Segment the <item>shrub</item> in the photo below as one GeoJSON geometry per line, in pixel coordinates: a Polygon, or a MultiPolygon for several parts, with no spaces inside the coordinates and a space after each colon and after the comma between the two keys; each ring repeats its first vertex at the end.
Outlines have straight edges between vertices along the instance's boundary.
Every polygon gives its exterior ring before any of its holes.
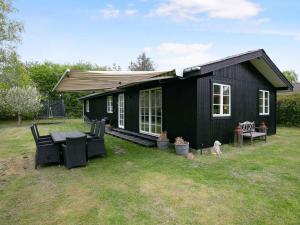
{"type": "Polygon", "coordinates": [[[40,110],[41,106],[40,102],[41,98],[40,94],[39,93],[35,87],[29,87],[14,87],[8,90],[6,94],[5,95],[5,102],[11,116],[16,115],[18,116],[18,124],[20,124],[22,119],[22,116],[33,116],[40,110]]]}
{"type": "Polygon", "coordinates": [[[297,93],[293,94],[281,96],[278,96],[277,107],[277,122],[284,125],[291,126],[300,126],[300,93],[297,93]]]}

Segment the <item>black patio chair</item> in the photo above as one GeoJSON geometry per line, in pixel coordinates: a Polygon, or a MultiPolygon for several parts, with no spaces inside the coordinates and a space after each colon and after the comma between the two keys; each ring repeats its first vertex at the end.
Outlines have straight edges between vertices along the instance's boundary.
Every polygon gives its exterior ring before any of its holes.
{"type": "Polygon", "coordinates": [[[60,150],[59,145],[55,144],[51,141],[46,140],[42,141],[40,141],[38,140],[36,132],[34,126],[31,126],[31,131],[35,141],[36,146],[35,161],[35,169],[37,169],[37,166],[40,165],[47,164],[60,163],[60,150]]]}
{"type": "Polygon", "coordinates": [[[33,124],[33,125],[37,135],[38,139],[43,140],[52,140],[52,139],[51,135],[45,135],[41,136],[40,134],[36,123],[33,124]]]}
{"type": "Polygon", "coordinates": [[[64,163],[65,167],[69,169],[74,167],[85,166],[86,164],[86,135],[82,137],[70,138],[66,138],[66,145],[62,143],[62,148],[64,163]]]}
{"type": "Polygon", "coordinates": [[[31,125],[30,128],[35,141],[35,142],[42,143],[53,143],[53,141],[50,135],[50,138],[39,138],[37,131],[34,125],[31,125]]]}
{"type": "Polygon", "coordinates": [[[91,123],[91,127],[89,132],[83,132],[88,135],[93,136],[95,135],[96,123],[97,121],[96,120],[92,120],[91,123]]]}
{"type": "Polygon", "coordinates": [[[95,131],[95,135],[93,138],[87,139],[87,158],[89,159],[98,156],[102,156],[106,155],[106,152],[104,142],[105,121],[106,120],[102,120],[97,122],[95,131]]]}

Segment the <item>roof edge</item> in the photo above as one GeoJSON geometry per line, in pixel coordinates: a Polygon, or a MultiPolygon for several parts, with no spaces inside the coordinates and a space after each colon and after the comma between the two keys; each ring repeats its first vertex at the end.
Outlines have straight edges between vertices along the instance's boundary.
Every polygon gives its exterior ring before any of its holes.
{"type": "Polygon", "coordinates": [[[59,85],[67,74],[70,72],[70,69],[66,69],[65,71],[57,83],[52,90],[53,93],[59,85]]]}

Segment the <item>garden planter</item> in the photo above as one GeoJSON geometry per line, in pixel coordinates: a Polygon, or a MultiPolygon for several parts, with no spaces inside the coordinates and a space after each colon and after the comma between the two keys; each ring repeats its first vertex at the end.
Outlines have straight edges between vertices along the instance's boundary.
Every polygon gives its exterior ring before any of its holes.
{"type": "Polygon", "coordinates": [[[189,152],[189,143],[185,144],[183,144],[177,145],[179,144],[175,145],[176,154],[179,155],[187,155],[189,152]]]}
{"type": "Polygon", "coordinates": [[[160,149],[167,149],[169,146],[169,140],[168,139],[166,140],[157,140],[157,147],[160,149]]]}

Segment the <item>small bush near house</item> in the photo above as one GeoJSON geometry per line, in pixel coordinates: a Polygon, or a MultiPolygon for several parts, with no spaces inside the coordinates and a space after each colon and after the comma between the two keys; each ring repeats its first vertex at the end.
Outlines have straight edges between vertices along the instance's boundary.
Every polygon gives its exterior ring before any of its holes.
{"type": "Polygon", "coordinates": [[[280,124],[291,126],[300,126],[300,93],[296,93],[298,94],[294,94],[282,96],[278,96],[277,107],[277,122],[280,124]]]}

